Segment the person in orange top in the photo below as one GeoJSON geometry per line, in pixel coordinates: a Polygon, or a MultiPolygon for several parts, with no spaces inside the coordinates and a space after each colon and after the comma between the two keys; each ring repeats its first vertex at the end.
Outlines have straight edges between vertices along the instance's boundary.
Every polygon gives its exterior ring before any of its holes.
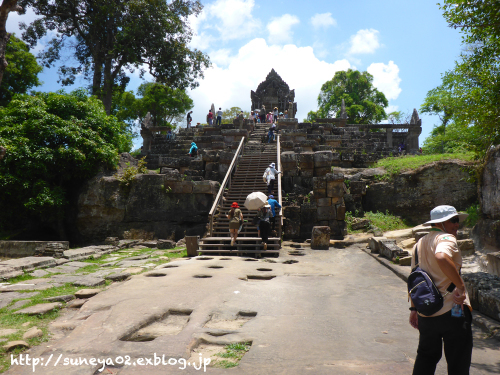
{"type": "Polygon", "coordinates": [[[418,314],[412,303],[409,321],[410,325],[419,331],[419,342],[413,371],[413,375],[433,375],[442,354],[442,346],[444,341],[444,350],[448,366],[448,375],[468,375],[471,362],[473,343],[471,326],[472,320],[471,307],[463,279],[459,273],[462,266],[462,257],[457,245],[456,235],[460,224],[469,214],[458,213],[453,206],[442,205],[434,208],[431,212],[431,220],[424,224],[432,224],[431,232],[419,240],[414,249],[412,260],[412,270],[415,266],[415,248],[418,249],[419,266],[428,273],[444,298],[443,308],[433,315],[429,317],[418,314]],[[458,317],[453,316],[451,311],[454,304],[458,305],[463,313],[458,317]],[[448,293],[447,289],[452,283],[456,286],[452,293],[448,293]]]}

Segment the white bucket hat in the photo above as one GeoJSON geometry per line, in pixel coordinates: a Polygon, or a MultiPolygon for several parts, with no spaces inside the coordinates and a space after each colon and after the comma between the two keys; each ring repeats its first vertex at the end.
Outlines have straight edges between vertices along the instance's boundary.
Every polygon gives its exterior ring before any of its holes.
{"type": "Polygon", "coordinates": [[[275,167],[275,163],[271,163],[270,166],[270,167],[274,168],[275,167]]]}
{"type": "Polygon", "coordinates": [[[432,219],[424,223],[425,224],[441,223],[446,221],[450,219],[455,216],[458,216],[460,223],[468,217],[468,213],[458,213],[453,206],[445,205],[435,207],[430,213],[430,218],[432,219]]]}

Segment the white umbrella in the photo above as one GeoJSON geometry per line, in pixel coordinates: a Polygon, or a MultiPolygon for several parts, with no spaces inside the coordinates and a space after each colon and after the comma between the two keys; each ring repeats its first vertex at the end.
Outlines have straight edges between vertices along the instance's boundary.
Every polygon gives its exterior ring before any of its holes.
{"type": "Polygon", "coordinates": [[[256,210],[261,207],[267,204],[267,197],[264,193],[260,192],[254,192],[250,194],[249,194],[246,199],[244,205],[248,210],[256,210]]]}

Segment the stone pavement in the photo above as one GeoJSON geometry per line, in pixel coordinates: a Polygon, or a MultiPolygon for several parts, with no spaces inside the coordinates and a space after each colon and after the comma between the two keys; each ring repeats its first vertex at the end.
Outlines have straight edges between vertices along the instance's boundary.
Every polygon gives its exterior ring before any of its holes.
{"type": "MultiPolygon", "coordinates": [[[[364,244],[325,251],[313,251],[306,247],[289,255],[290,248],[284,247],[279,258],[257,260],[233,257],[203,257],[172,261],[146,273],[133,276],[126,281],[114,283],[106,290],[89,299],[79,310],[68,311],[51,325],[53,336],[51,340],[24,353],[36,358],[42,358],[47,366],[36,368],[35,372],[43,374],[98,374],[97,366],[64,366],[65,360],[111,358],[115,364],[107,367],[103,374],[197,374],[204,371],[194,369],[200,362],[198,353],[207,354],[211,348],[231,343],[250,342],[251,347],[237,367],[230,370],[209,368],[206,373],[217,374],[229,371],[236,374],[350,374],[411,374],[419,333],[408,325],[409,316],[406,286],[402,280],[363,250],[364,244]],[[140,358],[152,359],[155,354],[177,364],[138,366],[140,358]],[[130,356],[130,365],[116,365],[116,357],[130,356]],[[178,367],[181,358],[188,359],[191,364],[185,370],[178,367]]],[[[475,328],[472,375],[500,373],[500,341],[484,338],[483,332],[475,328]]],[[[14,365],[6,374],[33,374],[33,367],[14,365]]],[[[443,359],[436,374],[446,374],[446,367],[443,359]]]]}

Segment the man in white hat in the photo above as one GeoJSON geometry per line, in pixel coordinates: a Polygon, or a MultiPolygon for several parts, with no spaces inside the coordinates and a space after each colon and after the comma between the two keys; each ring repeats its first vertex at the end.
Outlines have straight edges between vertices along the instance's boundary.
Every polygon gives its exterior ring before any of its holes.
{"type": "Polygon", "coordinates": [[[456,235],[460,224],[468,215],[463,213],[458,213],[453,206],[442,205],[434,208],[430,214],[431,219],[425,223],[432,226],[430,233],[419,240],[414,249],[412,260],[412,270],[415,265],[415,248],[418,249],[419,266],[428,273],[444,298],[443,308],[433,315],[429,317],[418,314],[412,302],[409,321],[412,326],[419,330],[419,343],[413,371],[413,375],[423,374],[427,375],[435,373],[436,366],[442,355],[442,345],[444,341],[444,349],[448,366],[448,374],[453,375],[469,374],[473,344],[471,326],[472,319],[470,303],[460,271],[462,264],[462,257],[457,245],[456,235]],[[463,313],[461,317],[452,317],[451,310],[454,304],[458,304],[461,308],[463,313]],[[455,286],[451,293],[447,291],[452,282],[455,286]]]}
{"type": "Polygon", "coordinates": [[[263,177],[267,185],[268,189],[267,195],[269,196],[269,195],[273,194],[275,180],[275,176],[282,172],[281,171],[277,171],[275,167],[275,163],[271,163],[269,166],[265,171],[263,177]]]}

